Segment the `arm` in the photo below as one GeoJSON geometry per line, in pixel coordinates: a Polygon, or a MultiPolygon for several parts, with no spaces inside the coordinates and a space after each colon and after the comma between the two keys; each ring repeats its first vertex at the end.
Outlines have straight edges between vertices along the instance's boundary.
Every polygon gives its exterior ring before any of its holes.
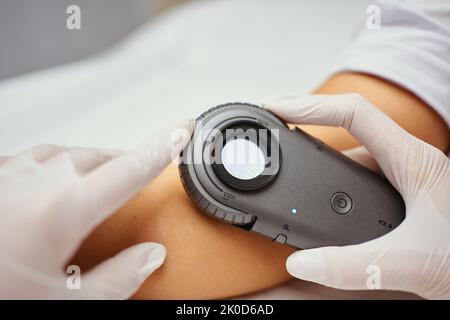
{"type": "MultiPolygon", "coordinates": [[[[450,137],[449,131],[447,125],[433,109],[415,95],[399,86],[387,81],[368,74],[347,72],[338,74],[332,77],[322,85],[314,92],[317,94],[329,94],[358,93],[362,95],[395,121],[405,129],[419,138],[435,146],[445,152],[448,149],[450,137]]],[[[339,150],[344,150],[360,145],[344,128],[334,128],[318,126],[301,126],[301,128],[339,150]]]]}
{"type": "MultiPolygon", "coordinates": [[[[168,254],[165,264],[149,278],[136,294],[134,298],[221,298],[239,295],[275,286],[290,279],[285,267],[286,257],[295,250],[217,221],[199,212],[189,200],[180,183],[176,166],[171,165],[155,180],[114,215],[97,228],[84,243],[71,263],[79,264],[83,272],[124,248],[145,241],[157,241],[167,246],[168,254]]],[[[327,81],[318,89],[316,93],[329,94],[348,92],[356,92],[363,95],[411,133],[433,144],[443,150],[447,149],[449,142],[449,133],[445,124],[430,107],[409,92],[381,79],[362,74],[345,74],[336,75],[327,81]]],[[[354,146],[358,143],[344,130],[317,126],[302,127],[332,146],[341,150],[354,146]]]]}

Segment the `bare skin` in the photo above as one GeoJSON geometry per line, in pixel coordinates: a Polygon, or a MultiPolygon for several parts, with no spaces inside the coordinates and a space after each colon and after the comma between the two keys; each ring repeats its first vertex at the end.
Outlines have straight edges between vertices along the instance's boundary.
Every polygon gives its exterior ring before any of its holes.
{"type": "MultiPolygon", "coordinates": [[[[449,130],[447,126],[437,113],[424,102],[408,91],[394,84],[373,76],[357,73],[343,73],[334,76],[328,80],[314,92],[317,94],[328,94],[359,93],[361,94],[405,129],[419,138],[435,146],[443,151],[447,151],[449,144],[449,130]]],[[[339,150],[344,150],[360,145],[345,129],[316,126],[300,126],[306,131],[322,140],[328,144],[339,150]]]]}
{"type": "MultiPolygon", "coordinates": [[[[272,287],[291,279],[285,268],[285,260],[295,249],[287,246],[283,246],[261,237],[219,222],[203,214],[190,202],[181,185],[176,167],[172,164],[159,177],[127,203],[124,207],[100,225],[85,241],[71,263],[76,263],[85,271],[129,246],[146,241],[152,241],[164,244],[169,252],[164,265],[149,277],[133,297],[140,299],[194,299],[223,298],[250,293],[272,287]]],[[[362,74],[347,73],[334,76],[324,83],[315,93],[322,94],[334,94],[356,92],[364,96],[411,133],[443,150],[448,150],[450,136],[446,124],[435,112],[422,101],[410,93],[395,85],[378,78],[362,74]]],[[[358,142],[343,129],[313,126],[300,126],[306,131],[339,150],[343,150],[357,146],[358,142]]]]}

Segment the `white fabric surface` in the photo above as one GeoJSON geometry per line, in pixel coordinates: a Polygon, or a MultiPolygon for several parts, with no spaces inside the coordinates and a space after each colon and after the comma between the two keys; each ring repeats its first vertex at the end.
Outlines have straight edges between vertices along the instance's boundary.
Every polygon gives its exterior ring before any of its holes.
{"type": "Polygon", "coordinates": [[[320,82],[335,60],[335,56],[349,41],[352,28],[358,15],[365,16],[366,1],[355,0],[347,1],[345,7],[333,0],[309,1],[285,1],[282,6],[276,1],[231,1],[204,1],[189,3],[151,22],[139,30],[126,41],[106,53],[89,60],[0,82],[0,154],[10,154],[41,142],[98,147],[130,147],[157,128],[172,122],[176,118],[196,115],[211,107],[225,102],[242,101],[258,103],[268,97],[309,91],[320,82]]]}
{"type": "MultiPolygon", "coordinates": [[[[88,60],[0,82],[0,154],[11,154],[36,144],[46,142],[70,145],[128,148],[136,144],[156,129],[181,117],[197,115],[212,106],[231,101],[244,101],[258,103],[267,97],[308,92],[322,81],[336,61],[336,57],[349,43],[355,21],[366,19],[366,8],[371,1],[351,0],[345,2],[331,1],[284,1],[282,6],[278,1],[201,1],[187,4],[153,21],[139,30],[126,41],[107,52],[88,60]]],[[[379,292],[352,292],[340,291],[298,281],[293,281],[289,284],[246,298],[333,298],[412,297],[407,294],[379,292]]],[[[436,106],[443,116],[449,116],[439,102],[436,106]]]]}
{"type": "Polygon", "coordinates": [[[377,3],[381,10],[381,29],[373,30],[361,26],[356,38],[340,57],[338,62],[331,72],[348,71],[357,71],[376,75],[394,82],[416,94],[420,98],[435,109],[450,127],[450,0],[422,0],[390,1],[384,0],[377,3]]]}

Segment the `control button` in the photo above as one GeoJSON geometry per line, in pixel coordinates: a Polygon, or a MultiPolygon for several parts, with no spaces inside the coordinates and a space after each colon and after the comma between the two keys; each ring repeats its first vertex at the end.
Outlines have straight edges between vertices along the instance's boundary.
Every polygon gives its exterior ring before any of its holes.
{"type": "Polygon", "coordinates": [[[287,239],[287,236],[284,234],[280,234],[282,233],[278,234],[274,240],[274,241],[279,243],[282,244],[286,243],[287,239]]]}
{"type": "Polygon", "coordinates": [[[349,213],[352,209],[353,205],[352,200],[348,194],[341,192],[337,192],[332,196],[331,201],[331,205],[334,211],[339,214],[345,214],[349,213]]]}

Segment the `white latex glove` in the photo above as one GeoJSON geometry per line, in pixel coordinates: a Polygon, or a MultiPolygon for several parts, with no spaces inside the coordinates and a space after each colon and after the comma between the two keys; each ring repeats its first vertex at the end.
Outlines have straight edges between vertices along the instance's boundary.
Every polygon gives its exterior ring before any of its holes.
{"type": "Polygon", "coordinates": [[[70,275],[66,273],[65,265],[91,231],[160,173],[181,150],[189,139],[193,123],[187,121],[174,129],[166,129],[151,137],[150,141],[131,151],[63,147],[50,145],[40,145],[15,156],[0,158],[0,299],[20,298],[33,299],[123,299],[133,294],[147,277],[163,263],[167,252],[163,245],[155,243],[142,243],[131,247],[99,265],[86,274],[81,273],[81,290],[69,290],[65,283],[70,275]]]}
{"type": "MultiPolygon", "coordinates": [[[[364,145],[375,159],[386,177],[401,194],[406,202],[406,218],[396,229],[381,237],[362,244],[340,247],[328,247],[299,251],[289,257],[286,264],[288,271],[295,277],[336,288],[353,290],[378,288],[413,292],[425,298],[450,299],[450,161],[441,151],[409,134],[364,98],[356,94],[330,96],[324,95],[284,98],[267,103],[265,107],[291,123],[296,123],[335,126],[345,128],[364,145]]],[[[364,157],[360,152],[359,158],[364,157]]]]}

